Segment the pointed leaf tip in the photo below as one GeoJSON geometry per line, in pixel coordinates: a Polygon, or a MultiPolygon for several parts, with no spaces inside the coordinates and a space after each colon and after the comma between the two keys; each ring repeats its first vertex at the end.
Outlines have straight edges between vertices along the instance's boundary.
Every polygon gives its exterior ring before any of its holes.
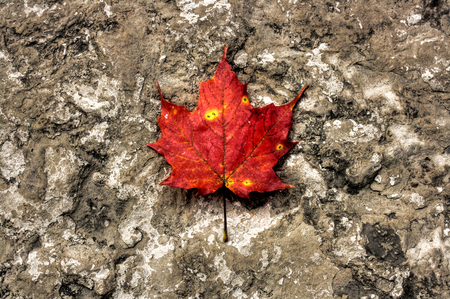
{"type": "Polygon", "coordinates": [[[297,96],[293,101],[294,104],[298,101],[304,92],[309,86],[309,84],[307,84],[307,85],[303,87],[303,88],[297,96]]]}
{"type": "Polygon", "coordinates": [[[223,51],[222,61],[226,61],[226,59],[227,49],[228,45],[225,45],[224,52],[223,51]]]}
{"type": "Polygon", "coordinates": [[[155,80],[157,84],[159,93],[160,95],[161,100],[163,100],[164,99],[162,94],[160,86],[158,80],[155,80]]]}

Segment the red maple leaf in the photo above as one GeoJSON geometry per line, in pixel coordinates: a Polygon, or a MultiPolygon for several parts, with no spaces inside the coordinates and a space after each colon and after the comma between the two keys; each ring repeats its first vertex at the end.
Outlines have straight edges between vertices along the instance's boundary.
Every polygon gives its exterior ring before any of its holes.
{"type": "Polygon", "coordinates": [[[292,102],[281,106],[268,105],[261,108],[252,108],[247,93],[247,85],[240,82],[226,60],[227,47],[225,48],[222,59],[213,78],[200,84],[200,92],[198,106],[193,112],[189,112],[185,107],[168,102],[163,97],[158,83],[158,87],[161,98],[161,116],[157,119],[163,135],[157,142],[148,145],[163,155],[173,168],[171,175],[160,184],[188,189],[197,188],[200,195],[211,194],[224,185],[238,196],[248,198],[251,191],[265,192],[294,187],[284,183],[278,178],[273,169],[279,158],[289,151],[297,143],[287,140],[287,135],[291,125],[292,110],[307,86],[300,93],[292,102]]]}

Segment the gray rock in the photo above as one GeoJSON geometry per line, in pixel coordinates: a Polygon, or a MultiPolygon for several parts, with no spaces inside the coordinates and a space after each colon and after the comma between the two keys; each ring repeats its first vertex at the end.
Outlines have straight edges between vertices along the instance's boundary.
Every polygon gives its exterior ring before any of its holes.
{"type": "Polygon", "coordinates": [[[448,1],[356,1],[352,2],[232,0],[122,1],[0,1],[0,264],[0,298],[428,298],[449,298],[450,232],[447,203],[450,196],[450,54],[449,45],[450,23],[448,1]],[[226,44],[229,64],[242,82],[248,83],[249,98],[254,106],[281,105],[293,99],[305,84],[311,84],[294,111],[289,139],[299,142],[274,168],[279,177],[294,188],[263,194],[251,194],[250,200],[229,196],[227,210],[230,242],[222,243],[222,195],[196,196],[195,190],[184,190],[158,185],[173,170],[163,157],[145,145],[159,140],[160,99],[155,80],[159,82],[165,98],[192,111],[197,107],[199,84],[213,76],[226,44]]]}

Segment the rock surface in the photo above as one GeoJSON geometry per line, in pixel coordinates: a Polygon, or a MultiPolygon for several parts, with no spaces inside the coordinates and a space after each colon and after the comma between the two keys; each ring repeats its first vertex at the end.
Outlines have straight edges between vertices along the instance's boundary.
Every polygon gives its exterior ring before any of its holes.
{"type": "Polygon", "coordinates": [[[11,0],[0,2],[0,298],[375,298],[449,298],[450,264],[449,208],[450,200],[450,31],[449,2],[425,0],[401,1],[194,0],[106,1],[11,0]],[[290,139],[299,142],[274,168],[281,179],[296,188],[263,194],[252,194],[250,201],[231,197],[228,206],[229,243],[222,243],[222,205],[220,195],[195,196],[195,191],[158,186],[171,170],[163,157],[144,145],[160,138],[157,122],[160,106],[155,79],[159,81],[166,98],[191,110],[196,108],[199,83],[212,77],[227,43],[229,62],[241,81],[248,83],[250,100],[256,105],[283,104],[293,99],[304,85],[311,84],[302,101],[295,109],[290,139]]]}

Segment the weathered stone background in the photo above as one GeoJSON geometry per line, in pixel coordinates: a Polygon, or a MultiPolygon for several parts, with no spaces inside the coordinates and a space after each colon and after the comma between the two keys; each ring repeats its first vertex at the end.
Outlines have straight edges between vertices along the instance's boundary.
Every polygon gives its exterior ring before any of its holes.
{"type": "Polygon", "coordinates": [[[0,0],[0,298],[400,298],[450,298],[450,233],[448,208],[450,203],[450,24],[448,0],[399,1],[197,0],[72,1],[0,0]],[[290,138],[300,143],[275,166],[280,179],[296,188],[265,194],[254,194],[249,201],[231,198],[228,207],[230,243],[222,243],[222,205],[220,196],[197,197],[194,190],[187,191],[158,185],[172,170],[163,157],[144,145],[160,138],[157,122],[160,106],[155,80],[159,80],[166,99],[192,110],[196,107],[199,83],[213,76],[225,45],[229,44],[228,60],[242,82],[248,82],[250,98],[255,106],[290,102],[305,84],[311,84],[294,114],[290,138]]]}

